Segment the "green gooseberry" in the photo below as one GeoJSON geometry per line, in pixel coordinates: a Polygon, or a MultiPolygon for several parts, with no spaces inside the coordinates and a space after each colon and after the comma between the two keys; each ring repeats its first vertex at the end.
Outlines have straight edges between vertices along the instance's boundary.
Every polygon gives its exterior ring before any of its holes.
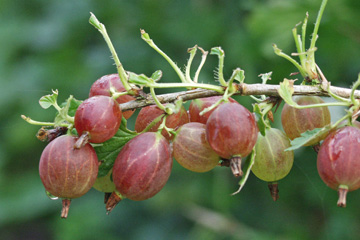
{"type": "Polygon", "coordinates": [[[255,176],[256,176],[260,179],[269,183],[269,188],[274,201],[278,200],[278,183],[276,182],[287,176],[291,169],[293,165],[294,157],[294,151],[284,151],[291,146],[290,141],[286,135],[281,131],[275,128],[271,128],[265,130],[265,136],[261,136],[260,132],[255,146],[256,157],[255,155],[255,162],[251,169],[255,176]]]}

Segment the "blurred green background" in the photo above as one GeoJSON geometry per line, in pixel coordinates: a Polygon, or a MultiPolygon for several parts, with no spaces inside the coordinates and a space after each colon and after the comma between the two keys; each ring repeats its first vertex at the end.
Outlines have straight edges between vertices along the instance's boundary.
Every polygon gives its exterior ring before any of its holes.
{"type": "MultiPolygon", "coordinates": [[[[108,49],[100,33],[88,23],[89,12],[93,12],[105,25],[126,70],[149,75],[160,68],[164,72],[163,81],[178,81],[177,76],[163,59],[141,39],[139,29],[145,29],[156,44],[181,66],[185,64],[188,57],[186,49],[197,44],[206,50],[219,45],[226,51],[225,66],[225,78],[229,77],[234,68],[239,67],[245,70],[247,84],[260,82],[258,74],[273,71],[272,83],[277,84],[296,70],[292,65],[274,54],[271,44],[275,43],[288,54],[295,51],[291,29],[304,18],[306,11],[310,14],[308,29],[312,30],[321,0],[232,0],[226,1],[196,0],[168,1],[164,0],[120,1],[95,1],[1,0],[0,5],[0,230],[0,239],[208,239],[360,239],[360,190],[348,194],[347,208],[341,209],[336,206],[337,192],[326,187],[318,175],[316,167],[316,155],[311,148],[304,148],[296,151],[295,164],[289,175],[280,182],[280,198],[276,203],[271,200],[266,184],[252,175],[239,195],[229,196],[239,187],[228,169],[218,168],[208,173],[198,174],[181,168],[175,161],[172,174],[165,188],[153,198],[142,202],[122,201],[110,215],[105,215],[102,193],[92,190],[81,198],[73,200],[68,219],[60,219],[61,201],[52,201],[47,198],[38,174],[38,161],[45,144],[35,138],[38,127],[28,124],[20,118],[21,113],[43,122],[52,120],[55,110],[43,110],[37,102],[41,96],[51,93],[51,89],[58,89],[60,102],[71,94],[78,99],[85,99],[92,83],[101,76],[116,71],[108,49]]],[[[360,70],[360,2],[356,0],[330,1],[320,27],[316,60],[332,85],[348,87],[355,81],[360,70]]],[[[213,81],[213,71],[217,65],[217,57],[209,56],[199,81],[213,81]]],[[[249,97],[237,97],[239,101],[250,109],[252,101],[249,97]]],[[[344,109],[331,108],[333,120],[338,118],[344,109]]],[[[275,115],[275,127],[280,127],[279,110],[275,115]]],[[[135,114],[129,121],[130,129],[134,124],[135,114]]]]}

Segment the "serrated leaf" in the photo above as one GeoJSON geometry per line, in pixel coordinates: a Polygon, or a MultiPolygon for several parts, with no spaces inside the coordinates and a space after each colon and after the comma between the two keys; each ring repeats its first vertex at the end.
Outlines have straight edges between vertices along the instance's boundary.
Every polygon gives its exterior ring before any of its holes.
{"type": "Polygon", "coordinates": [[[112,168],[116,158],[121,150],[125,144],[133,138],[139,134],[126,128],[127,122],[123,117],[121,125],[115,136],[102,144],[102,145],[94,147],[98,157],[98,160],[102,162],[102,163],[99,167],[98,177],[102,177],[107,175],[112,168]]]}
{"type": "Polygon", "coordinates": [[[284,150],[287,151],[291,151],[299,148],[319,138],[320,139],[324,138],[329,132],[333,127],[330,125],[326,125],[325,127],[321,128],[316,128],[312,130],[308,131],[305,132],[301,134],[301,137],[296,138],[291,141],[291,147],[290,147],[284,150]]]}
{"type": "Polygon", "coordinates": [[[254,147],[250,156],[246,158],[244,165],[242,167],[243,175],[239,182],[239,189],[231,195],[234,195],[240,192],[244,186],[250,174],[251,169],[255,162],[255,158],[256,154],[255,149],[254,147]]]}
{"type": "Polygon", "coordinates": [[[39,103],[42,108],[46,109],[56,104],[57,103],[58,91],[59,90],[52,90],[53,94],[46,95],[40,98],[39,103]]]}

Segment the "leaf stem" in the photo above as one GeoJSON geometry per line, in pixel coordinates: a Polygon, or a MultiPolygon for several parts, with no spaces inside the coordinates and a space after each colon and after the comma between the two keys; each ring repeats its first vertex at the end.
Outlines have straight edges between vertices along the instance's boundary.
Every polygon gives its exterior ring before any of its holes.
{"type": "Polygon", "coordinates": [[[201,116],[207,112],[208,112],[214,109],[219,105],[220,105],[221,101],[222,102],[226,100],[224,98],[220,98],[219,100],[210,106],[202,110],[199,114],[201,116]]]}
{"type": "Polygon", "coordinates": [[[165,114],[159,127],[158,128],[157,132],[158,132],[160,135],[162,131],[165,127],[166,129],[166,120],[168,115],[165,114]]]}
{"type": "MultiPolygon", "coordinates": [[[[309,49],[316,49],[315,45],[318,38],[318,32],[320,24],[321,19],[325,9],[327,2],[327,0],[323,0],[320,7],[315,24],[314,30],[313,31],[309,49]]],[[[315,56],[315,51],[312,51],[308,53],[307,59],[308,61],[311,65],[310,67],[313,72],[316,73],[315,56]]]]}
{"type": "MultiPolygon", "coordinates": [[[[54,122],[46,122],[36,121],[30,118],[31,117],[26,117],[25,115],[21,115],[22,120],[23,119],[30,124],[34,125],[45,126],[53,126],[55,125],[54,122]]],[[[61,126],[68,126],[64,124],[64,125],[61,126]]]]}
{"type": "Polygon", "coordinates": [[[354,105],[359,105],[358,100],[357,102],[355,98],[354,94],[355,96],[355,91],[360,85],[360,75],[359,73],[358,78],[357,80],[352,87],[352,89],[350,97],[351,100],[354,105]]]}
{"type": "Polygon", "coordinates": [[[239,68],[238,68],[234,70],[232,75],[229,80],[227,84],[228,86],[227,91],[228,89],[229,94],[232,94],[236,92],[236,90],[233,84],[234,81],[237,76],[242,70],[239,68]]]}
{"type": "Polygon", "coordinates": [[[116,65],[119,76],[120,79],[126,91],[130,92],[131,94],[131,89],[132,89],[127,80],[127,75],[125,70],[119,59],[114,47],[107,32],[104,24],[100,23],[100,22],[93,13],[89,13],[91,14],[89,21],[95,28],[99,30],[107,44],[110,51],[112,55],[114,61],[116,65]]]}
{"type": "Polygon", "coordinates": [[[110,89],[112,98],[116,100],[118,97],[126,95],[130,95],[129,94],[128,92],[121,92],[111,91],[111,87],[110,89]]]}
{"type": "Polygon", "coordinates": [[[165,107],[158,99],[156,95],[153,87],[150,87],[150,91],[151,95],[154,100],[154,101],[158,108],[160,108],[160,109],[165,111],[165,107]]]}
{"type": "Polygon", "coordinates": [[[302,54],[304,51],[304,49],[302,47],[302,42],[300,37],[301,36],[297,34],[297,25],[292,31],[296,47],[298,54],[297,54],[299,57],[301,62],[303,61],[301,61],[304,57],[304,55],[302,54]]]}
{"type": "Polygon", "coordinates": [[[185,71],[185,75],[187,82],[192,83],[190,82],[194,82],[191,79],[190,73],[191,67],[192,62],[196,54],[197,49],[197,45],[196,45],[192,48],[188,49],[188,51],[190,54],[190,56],[187,63],[185,71]]]}
{"type": "Polygon", "coordinates": [[[288,55],[282,52],[282,50],[278,48],[276,44],[273,44],[274,52],[279,56],[284,58],[292,63],[299,71],[301,75],[305,78],[307,75],[304,69],[303,68],[298,62],[288,55]]]}
{"type": "Polygon", "coordinates": [[[315,25],[312,36],[310,47],[310,49],[315,48],[315,46],[317,38],[318,31],[320,24],[321,19],[325,9],[327,2],[327,0],[323,0],[321,4],[320,9],[318,13],[315,25]]]}
{"type": "Polygon", "coordinates": [[[301,105],[295,104],[297,105],[292,105],[292,107],[299,109],[314,108],[319,107],[336,106],[348,106],[351,104],[344,102],[329,102],[327,103],[315,104],[305,105],[301,105]]]}
{"type": "Polygon", "coordinates": [[[350,117],[351,117],[351,113],[349,111],[349,113],[339,119],[338,121],[331,125],[332,130],[334,128],[335,128],[342,122],[350,117]]]}
{"type": "Polygon", "coordinates": [[[185,83],[189,83],[184,74],[181,70],[177,65],[177,64],[172,61],[170,57],[165,54],[154,42],[145,31],[146,30],[141,29],[141,38],[151,47],[156,51],[170,64],[177,74],[181,81],[181,82],[185,83]]]}
{"type": "MultiPolygon", "coordinates": [[[[306,50],[306,46],[305,41],[306,43],[306,32],[308,20],[309,15],[307,11],[306,14],[302,27],[302,52],[305,52],[306,50]]],[[[304,57],[299,59],[301,59],[301,65],[304,66],[305,66],[305,62],[306,60],[304,57]]]]}
{"type": "MultiPolygon", "coordinates": [[[[344,98],[337,95],[332,92],[330,88],[330,84],[327,90],[327,91],[331,97],[338,101],[340,101],[350,103],[350,100],[348,98],[344,98]]],[[[351,92],[350,95],[351,97],[351,92]]]]}
{"type": "Polygon", "coordinates": [[[166,114],[162,114],[160,115],[154,119],[151,123],[147,125],[145,129],[143,131],[142,130],[140,134],[146,132],[147,132],[161,120],[166,114]]]}
{"type": "Polygon", "coordinates": [[[198,82],[198,78],[201,70],[206,60],[208,53],[208,51],[205,51],[200,47],[197,48],[200,49],[202,53],[202,56],[201,61],[195,74],[193,81],[196,83],[198,82]]]}
{"type": "Polygon", "coordinates": [[[224,93],[224,89],[223,87],[210,84],[198,83],[152,83],[150,87],[159,88],[182,88],[180,87],[187,88],[200,88],[204,89],[211,90],[221,93],[224,93]]]}
{"type": "Polygon", "coordinates": [[[217,55],[219,60],[217,75],[218,73],[218,80],[222,86],[227,86],[227,84],[225,80],[223,75],[223,71],[224,61],[225,53],[222,49],[221,47],[214,47],[213,49],[212,47],[210,54],[217,55]]]}

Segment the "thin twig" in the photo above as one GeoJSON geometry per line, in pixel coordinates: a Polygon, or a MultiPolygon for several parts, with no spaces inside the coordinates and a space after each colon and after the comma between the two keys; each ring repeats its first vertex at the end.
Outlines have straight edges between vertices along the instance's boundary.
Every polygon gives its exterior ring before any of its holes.
{"type": "MultiPolygon", "coordinates": [[[[196,89],[192,90],[184,91],[179,92],[159,95],[156,95],[161,103],[173,102],[181,98],[184,101],[200,98],[208,97],[218,95],[222,95],[218,92],[209,90],[201,89],[196,89]]],[[[244,96],[255,95],[265,95],[270,96],[279,97],[278,90],[280,86],[279,85],[263,84],[247,84],[243,83],[238,85],[238,91],[233,95],[240,95],[244,96]]],[[[303,95],[324,96],[329,97],[329,94],[318,86],[294,85],[294,91],[293,95],[303,95]]],[[[121,104],[122,111],[145,107],[146,106],[156,104],[152,99],[145,99],[143,100],[136,100],[121,104]]],[[[335,94],[341,97],[345,98],[349,98],[351,95],[351,89],[345,88],[340,87],[330,86],[330,91],[335,94]]],[[[356,89],[354,96],[355,98],[360,99],[360,91],[356,89]]]]}

